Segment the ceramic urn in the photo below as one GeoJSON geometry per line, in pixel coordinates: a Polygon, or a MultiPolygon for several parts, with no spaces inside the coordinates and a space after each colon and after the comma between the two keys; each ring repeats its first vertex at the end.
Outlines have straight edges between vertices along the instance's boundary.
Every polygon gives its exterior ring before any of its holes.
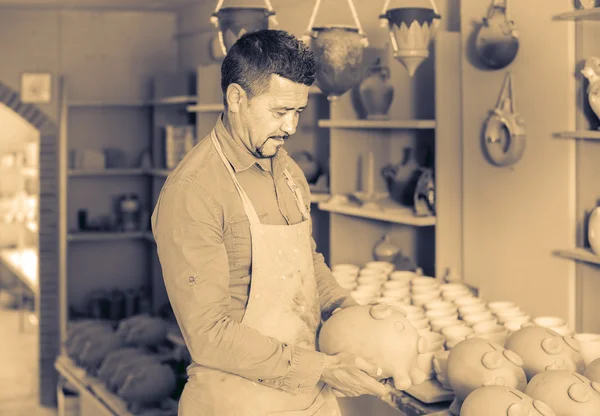
{"type": "Polygon", "coordinates": [[[367,76],[360,82],[359,92],[360,100],[367,114],[367,119],[372,120],[383,120],[388,119],[388,112],[392,103],[394,95],[394,88],[390,81],[390,72],[389,67],[383,66],[381,64],[380,58],[378,58],[373,66],[368,69],[367,76]]]}
{"type": "Polygon", "coordinates": [[[417,357],[427,351],[427,339],[421,336],[406,318],[405,312],[397,308],[383,304],[354,306],[342,309],[330,317],[323,325],[319,334],[318,344],[320,351],[329,354],[336,354],[342,352],[352,353],[376,365],[383,370],[379,380],[393,378],[395,388],[399,390],[406,390],[414,384],[421,384],[426,378],[425,372],[418,367],[417,357]]]}
{"type": "Polygon", "coordinates": [[[456,416],[460,416],[462,404],[469,394],[479,388],[494,385],[500,385],[523,391],[527,383],[526,377],[522,367],[523,362],[519,356],[513,352],[480,338],[472,338],[460,342],[452,349],[448,358],[448,371],[447,376],[450,384],[455,394],[455,398],[450,407],[450,413],[456,416]]]}
{"type": "Polygon", "coordinates": [[[598,416],[600,413],[600,384],[591,381],[582,375],[572,371],[564,370],[552,370],[539,373],[533,377],[526,388],[525,393],[534,399],[542,401],[550,406],[555,413],[559,416],[598,416]]]}
{"type": "Polygon", "coordinates": [[[524,362],[523,366],[529,382],[536,374],[546,370],[565,370],[574,371],[582,374],[584,369],[584,362],[579,350],[579,343],[571,336],[561,336],[555,332],[547,328],[532,326],[527,326],[511,334],[506,341],[505,347],[519,355],[524,362]]]}
{"type": "Polygon", "coordinates": [[[460,416],[557,416],[549,406],[540,400],[535,400],[521,391],[505,386],[493,385],[479,388],[468,395],[461,408],[460,416]]]}

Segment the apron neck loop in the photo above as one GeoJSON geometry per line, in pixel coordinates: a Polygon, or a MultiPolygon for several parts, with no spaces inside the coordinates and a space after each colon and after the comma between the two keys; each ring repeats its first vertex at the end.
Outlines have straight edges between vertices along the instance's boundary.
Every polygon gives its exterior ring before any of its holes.
{"type": "Polygon", "coordinates": [[[288,187],[292,190],[296,204],[298,208],[302,215],[304,222],[310,218],[310,214],[305,204],[304,203],[304,199],[300,191],[298,186],[296,185],[287,169],[284,169],[283,173],[284,173],[288,187]]]}

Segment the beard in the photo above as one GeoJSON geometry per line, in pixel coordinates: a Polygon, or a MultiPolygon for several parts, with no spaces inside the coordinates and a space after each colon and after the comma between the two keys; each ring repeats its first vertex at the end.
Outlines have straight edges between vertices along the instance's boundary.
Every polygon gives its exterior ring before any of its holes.
{"type": "Polygon", "coordinates": [[[276,156],[279,150],[279,148],[283,145],[278,145],[275,151],[272,155],[265,155],[264,150],[265,146],[269,143],[271,139],[274,139],[283,140],[284,142],[288,139],[289,135],[284,135],[286,136],[272,136],[267,139],[257,150],[257,156],[261,158],[272,158],[276,156]]]}

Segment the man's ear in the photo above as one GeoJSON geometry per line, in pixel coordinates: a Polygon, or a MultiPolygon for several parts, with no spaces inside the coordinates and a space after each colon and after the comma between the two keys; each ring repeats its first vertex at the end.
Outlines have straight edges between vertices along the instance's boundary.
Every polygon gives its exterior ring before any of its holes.
{"type": "Polygon", "coordinates": [[[235,83],[231,83],[227,88],[226,93],[226,97],[229,111],[236,113],[240,111],[240,106],[247,98],[246,92],[244,90],[239,84],[235,83]]]}

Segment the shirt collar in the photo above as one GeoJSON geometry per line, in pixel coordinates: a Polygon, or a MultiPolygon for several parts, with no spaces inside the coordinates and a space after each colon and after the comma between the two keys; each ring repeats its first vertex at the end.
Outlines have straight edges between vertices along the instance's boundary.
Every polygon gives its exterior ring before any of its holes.
{"type": "Polygon", "coordinates": [[[275,172],[279,172],[286,168],[287,164],[287,151],[281,146],[274,158],[259,158],[252,154],[243,144],[239,143],[232,137],[223,124],[223,113],[221,113],[217,121],[215,128],[216,137],[222,148],[224,154],[232,166],[236,173],[246,170],[255,165],[257,165],[263,172],[271,172],[271,159],[273,162],[275,172]]]}

